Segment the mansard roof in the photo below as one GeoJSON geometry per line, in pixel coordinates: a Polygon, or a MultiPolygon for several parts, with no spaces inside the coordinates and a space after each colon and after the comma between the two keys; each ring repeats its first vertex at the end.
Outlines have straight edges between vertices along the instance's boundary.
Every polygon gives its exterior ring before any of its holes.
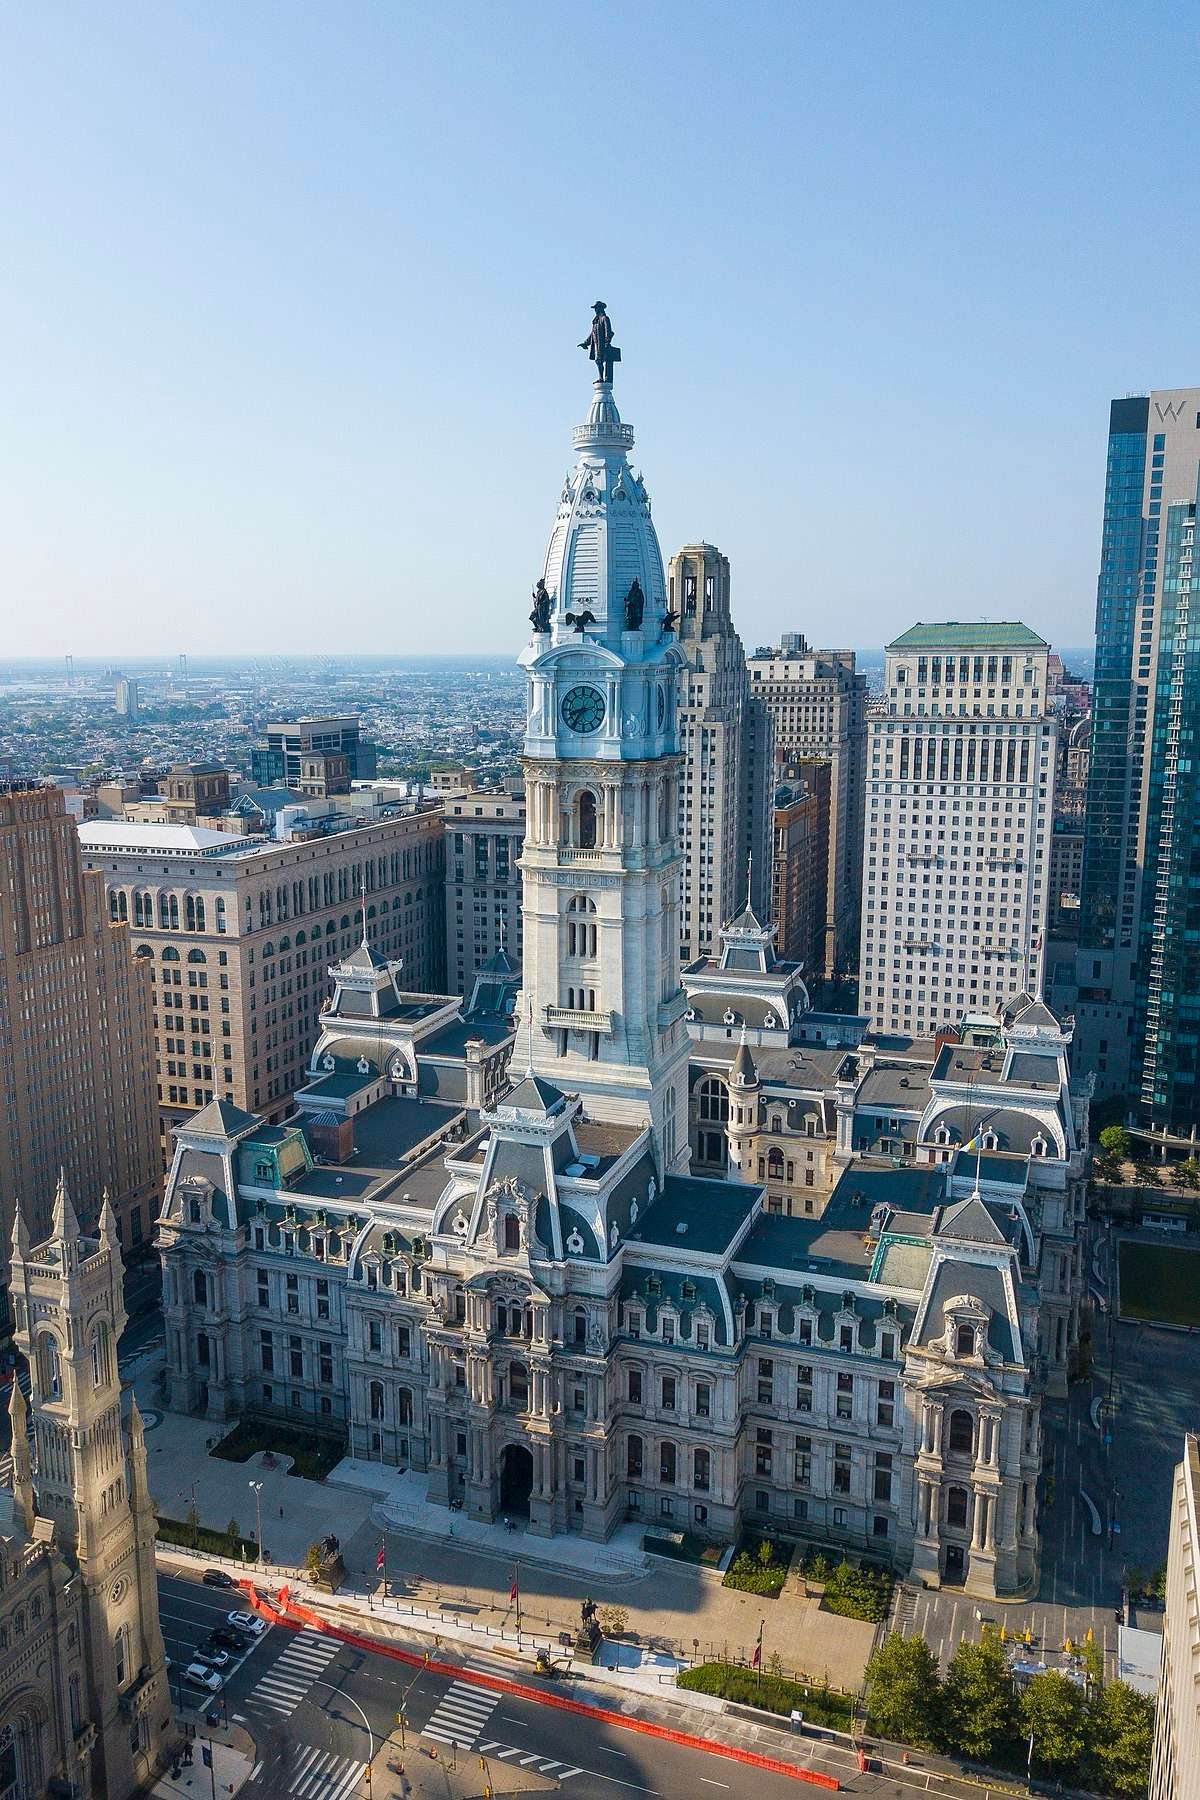
{"type": "Polygon", "coordinates": [[[933,1233],[936,1239],[951,1239],[965,1242],[1007,1247],[1007,1239],[996,1223],[984,1201],[979,1196],[973,1195],[965,1199],[948,1205],[941,1211],[934,1224],[933,1233]]]}
{"type": "Polygon", "coordinates": [[[255,1115],[243,1110],[224,1098],[214,1098],[198,1112],[174,1128],[176,1136],[182,1131],[200,1135],[236,1138],[249,1129],[258,1125],[259,1121],[255,1115]]]}

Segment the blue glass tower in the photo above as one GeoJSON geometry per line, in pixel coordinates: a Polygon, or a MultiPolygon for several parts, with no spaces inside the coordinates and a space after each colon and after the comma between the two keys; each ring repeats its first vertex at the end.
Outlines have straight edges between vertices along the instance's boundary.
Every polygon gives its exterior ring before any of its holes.
{"type": "Polygon", "coordinates": [[[1200,389],[1162,391],[1111,402],[1102,547],[1097,599],[1096,660],[1077,972],[1077,1053],[1098,1075],[1099,1091],[1123,1094],[1157,1125],[1188,1132],[1197,1115],[1197,1031],[1200,1024],[1200,900],[1190,903],[1191,883],[1200,880],[1200,852],[1192,822],[1192,759],[1200,702],[1200,651],[1190,610],[1192,544],[1200,466],[1200,389]]]}

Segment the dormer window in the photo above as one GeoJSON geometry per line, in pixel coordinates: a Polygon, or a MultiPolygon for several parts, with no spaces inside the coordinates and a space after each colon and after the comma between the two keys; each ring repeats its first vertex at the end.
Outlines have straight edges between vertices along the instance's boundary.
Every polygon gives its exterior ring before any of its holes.
{"type": "Polygon", "coordinates": [[[983,1149],[989,1151],[995,1151],[999,1148],[997,1134],[992,1130],[988,1130],[982,1134],[980,1141],[983,1149]]]}
{"type": "Polygon", "coordinates": [[[1049,1152],[1049,1148],[1046,1138],[1040,1134],[1033,1140],[1031,1147],[1031,1152],[1034,1157],[1046,1157],[1049,1152]]]}
{"type": "Polygon", "coordinates": [[[976,1353],[976,1335],[974,1326],[966,1324],[960,1324],[956,1327],[955,1338],[955,1354],[959,1357],[973,1357],[976,1353]]]}

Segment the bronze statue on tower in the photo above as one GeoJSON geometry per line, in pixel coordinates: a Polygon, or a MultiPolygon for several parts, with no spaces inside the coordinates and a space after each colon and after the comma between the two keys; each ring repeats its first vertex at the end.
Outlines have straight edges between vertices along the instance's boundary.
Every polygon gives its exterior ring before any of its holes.
{"type": "Polygon", "coordinates": [[[613,328],[604,302],[598,300],[594,305],[594,314],[589,333],[589,337],[581,342],[579,347],[587,349],[590,358],[596,366],[596,379],[611,383],[614,363],[621,360],[621,351],[613,344],[613,328]]]}

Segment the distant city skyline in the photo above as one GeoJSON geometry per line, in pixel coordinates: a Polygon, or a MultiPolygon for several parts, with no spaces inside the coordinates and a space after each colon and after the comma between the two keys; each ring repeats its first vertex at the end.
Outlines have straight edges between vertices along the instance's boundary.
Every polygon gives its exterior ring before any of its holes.
{"type": "Polygon", "coordinates": [[[224,5],[143,13],[24,9],[4,22],[8,99],[0,134],[8,178],[0,330],[12,347],[4,450],[6,651],[10,654],[266,653],[285,644],[414,655],[457,640],[500,655],[519,642],[543,543],[542,497],[566,471],[591,372],[580,348],[595,294],[606,297],[622,350],[616,398],[645,458],[664,552],[704,537],[730,555],[732,616],[748,648],[800,627],[814,644],[880,643],[915,619],[1026,618],[1055,643],[1091,639],[1100,548],[1103,423],[1111,396],[1194,380],[1195,249],[1161,170],[1191,164],[1189,109],[1163,106],[1195,22],[1190,9],[1088,17],[1018,4],[999,14],[935,7],[904,15],[874,4],[847,30],[840,17],[765,3],[737,19],[705,7],[616,5],[594,12],[467,6],[449,14],[362,9],[288,19],[224,5]],[[1147,296],[1140,244],[1170,240],[1173,278],[1147,296]],[[565,109],[573,121],[570,147],[549,126],[565,109]],[[605,194],[604,224],[575,194],[605,194]],[[1119,131],[1115,121],[1154,118],[1154,132],[1119,131]]]}

